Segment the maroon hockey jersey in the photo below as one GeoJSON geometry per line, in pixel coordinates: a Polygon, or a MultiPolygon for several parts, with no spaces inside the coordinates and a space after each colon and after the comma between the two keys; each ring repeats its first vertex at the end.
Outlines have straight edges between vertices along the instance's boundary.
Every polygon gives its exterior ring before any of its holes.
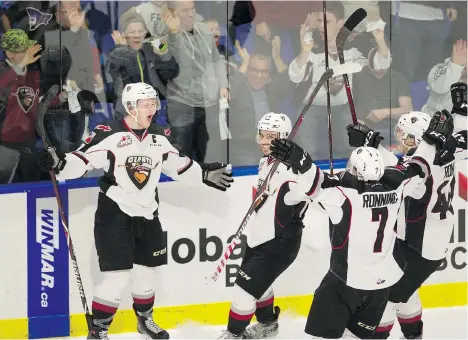
{"type": "Polygon", "coordinates": [[[39,72],[36,68],[32,67],[28,69],[25,75],[18,75],[6,61],[0,63],[0,142],[9,143],[20,143],[32,141],[35,137],[35,130],[40,88],[39,86],[40,78],[39,72]]]}

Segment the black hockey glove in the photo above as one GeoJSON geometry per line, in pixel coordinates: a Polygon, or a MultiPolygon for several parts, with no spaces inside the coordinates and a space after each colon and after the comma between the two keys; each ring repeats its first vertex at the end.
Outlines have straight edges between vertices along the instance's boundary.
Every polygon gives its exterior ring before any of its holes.
{"type": "Polygon", "coordinates": [[[200,163],[203,172],[202,175],[202,179],[203,183],[210,187],[223,191],[224,191],[231,186],[230,183],[234,182],[232,176],[232,172],[228,171],[227,168],[228,164],[220,163],[217,162],[213,163],[200,163]]]}
{"type": "Polygon", "coordinates": [[[276,138],[278,139],[273,140],[270,147],[271,152],[270,156],[283,162],[285,165],[290,166],[295,169],[302,174],[308,171],[311,167],[312,163],[312,159],[308,153],[301,147],[294,142],[289,139],[280,139],[276,138]]]}
{"type": "Polygon", "coordinates": [[[99,179],[98,183],[102,193],[107,194],[108,191],[111,187],[116,185],[116,181],[112,180],[106,176],[101,176],[99,179]]]}
{"type": "Polygon", "coordinates": [[[453,118],[451,114],[446,110],[442,110],[442,112],[436,112],[433,116],[429,124],[428,129],[424,132],[423,137],[424,141],[431,145],[435,145],[437,151],[442,150],[448,138],[452,135],[454,127],[453,118]]]}
{"type": "Polygon", "coordinates": [[[363,147],[361,146],[369,147],[378,148],[380,141],[385,138],[381,137],[379,132],[376,132],[365,125],[365,124],[358,123],[356,124],[351,124],[346,127],[348,135],[349,143],[350,147],[363,147]]]}
{"type": "Polygon", "coordinates": [[[57,175],[65,166],[66,162],[64,153],[50,146],[47,150],[43,149],[40,153],[38,158],[38,162],[40,169],[47,172],[54,170],[57,175]]]}
{"type": "Polygon", "coordinates": [[[452,100],[453,106],[452,113],[455,114],[460,114],[464,116],[467,116],[467,84],[462,82],[458,82],[453,84],[452,84],[450,89],[451,93],[452,100]]]}
{"type": "Polygon", "coordinates": [[[467,130],[462,130],[453,135],[456,141],[456,147],[463,150],[467,150],[467,130]]]}
{"type": "Polygon", "coordinates": [[[442,149],[436,152],[436,153],[433,164],[439,166],[443,166],[455,160],[455,154],[457,145],[457,141],[454,137],[450,136],[442,149]]]}
{"type": "Polygon", "coordinates": [[[78,93],[77,97],[80,104],[82,113],[86,115],[92,115],[94,112],[94,105],[100,103],[95,93],[92,92],[87,90],[83,90],[78,93]]]}

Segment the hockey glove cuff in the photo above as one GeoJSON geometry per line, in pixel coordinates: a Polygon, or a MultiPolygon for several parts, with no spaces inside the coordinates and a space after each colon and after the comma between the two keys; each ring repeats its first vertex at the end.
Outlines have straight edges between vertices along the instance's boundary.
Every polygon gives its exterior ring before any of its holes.
{"type": "Polygon", "coordinates": [[[270,148],[271,152],[270,156],[283,162],[285,165],[290,166],[297,171],[302,174],[308,171],[311,167],[312,163],[312,159],[308,153],[301,147],[294,142],[289,139],[276,139],[272,141],[270,148]]]}
{"type": "Polygon", "coordinates": [[[235,182],[232,177],[232,170],[230,169],[231,165],[223,163],[216,162],[214,163],[200,163],[200,167],[202,168],[202,179],[203,183],[210,187],[217,189],[217,190],[226,191],[226,189],[231,187],[231,183],[235,182]]]}
{"type": "Polygon", "coordinates": [[[356,124],[351,124],[346,127],[348,135],[349,143],[350,147],[363,147],[361,146],[377,148],[379,145],[381,140],[385,139],[379,135],[381,134],[373,130],[366,126],[365,124],[358,123],[356,124]]]}
{"type": "Polygon", "coordinates": [[[452,113],[455,114],[459,114],[465,116],[467,116],[467,84],[462,82],[458,82],[453,84],[452,84],[450,89],[451,93],[452,100],[453,106],[452,113]]]}
{"type": "Polygon", "coordinates": [[[453,118],[451,114],[446,110],[442,110],[442,112],[436,112],[433,116],[429,124],[428,129],[424,132],[423,137],[424,141],[429,144],[435,146],[437,151],[439,151],[444,148],[444,146],[448,139],[452,135],[454,127],[453,118]]]}
{"type": "Polygon", "coordinates": [[[64,153],[52,147],[48,147],[48,148],[41,151],[38,158],[38,163],[40,168],[44,171],[48,172],[52,170],[57,174],[65,167],[66,163],[66,157],[64,153]]]}

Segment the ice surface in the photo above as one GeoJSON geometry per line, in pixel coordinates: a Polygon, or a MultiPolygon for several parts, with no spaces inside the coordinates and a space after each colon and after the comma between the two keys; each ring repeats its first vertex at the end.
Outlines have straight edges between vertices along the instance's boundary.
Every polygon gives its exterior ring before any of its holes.
{"type": "MultiPolygon", "coordinates": [[[[468,339],[468,307],[462,307],[429,309],[423,310],[424,332],[424,339],[468,339]]],[[[168,330],[172,339],[216,339],[221,333],[225,326],[205,326],[194,324],[185,324],[175,329],[168,330]]],[[[281,315],[280,318],[279,334],[277,339],[310,339],[311,337],[304,333],[305,318],[296,318],[281,315]]],[[[127,333],[123,334],[109,334],[110,339],[144,339],[145,337],[136,333],[127,333]]],[[[397,323],[391,333],[391,339],[399,339],[402,335],[397,323]]],[[[85,339],[85,336],[80,338],[64,338],[67,339],[85,339]]]]}

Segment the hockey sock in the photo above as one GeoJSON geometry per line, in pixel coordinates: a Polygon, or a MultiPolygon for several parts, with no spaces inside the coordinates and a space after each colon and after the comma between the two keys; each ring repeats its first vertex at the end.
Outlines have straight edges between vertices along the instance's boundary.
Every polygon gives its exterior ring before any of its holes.
{"type": "Polygon", "coordinates": [[[386,306],[385,310],[380,322],[379,326],[376,328],[372,338],[379,339],[387,339],[389,336],[394,324],[394,322],[396,315],[396,307],[395,303],[389,301],[386,306]]]}
{"type": "Polygon", "coordinates": [[[414,316],[410,318],[407,317],[409,316],[405,316],[405,318],[398,316],[398,320],[400,324],[401,330],[403,334],[406,339],[416,339],[421,337],[422,336],[423,328],[423,323],[421,319],[422,315],[422,313],[419,314],[414,316]]]}
{"type": "Polygon", "coordinates": [[[262,323],[266,323],[275,319],[273,306],[274,302],[274,295],[273,291],[270,287],[265,293],[256,303],[256,308],[255,315],[258,322],[262,323]]]}
{"type": "Polygon", "coordinates": [[[249,324],[255,312],[256,306],[256,299],[237,285],[235,285],[233,289],[233,294],[234,298],[231,304],[228,321],[228,325],[227,327],[228,331],[236,335],[241,335],[245,330],[249,324]]]}
{"type": "Polygon", "coordinates": [[[132,287],[133,307],[136,312],[140,315],[153,309],[154,302],[155,298],[155,293],[154,289],[155,283],[155,268],[146,267],[144,266],[135,264],[133,269],[132,276],[132,287]]]}
{"type": "Polygon", "coordinates": [[[422,315],[422,306],[417,290],[408,300],[406,303],[402,303],[398,304],[397,309],[397,315],[403,335],[408,339],[414,339],[422,336],[423,327],[423,323],[421,319],[422,315]]]}
{"type": "Polygon", "coordinates": [[[128,270],[121,271],[103,272],[103,279],[95,288],[95,293],[92,304],[93,324],[102,328],[108,329],[119,306],[122,293],[130,278],[130,271],[128,270]]]}

